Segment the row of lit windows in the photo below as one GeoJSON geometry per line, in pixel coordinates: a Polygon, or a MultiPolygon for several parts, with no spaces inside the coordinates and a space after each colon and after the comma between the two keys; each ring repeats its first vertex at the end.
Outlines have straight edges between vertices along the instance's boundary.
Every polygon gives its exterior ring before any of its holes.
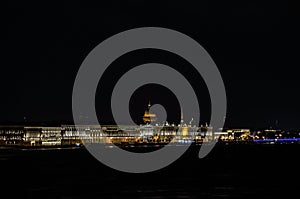
{"type": "Polygon", "coordinates": [[[0,130],[0,134],[22,134],[25,132],[21,131],[17,131],[11,130],[7,131],[3,130],[0,130]]]}
{"type": "Polygon", "coordinates": [[[8,136],[10,137],[4,136],[0,136],[0,140],[20,140],[24,139],[20,136],[8,136]]]}
{"type": "MultiPolygon", "coordinates": [[[[114,137],[121,136],[125,137],[126,136],[133,136],[137,137],[142,136],[152,136],[156,134],[154,130],[152,129],[145,129],[145,128],[141,131],[133,131],[129,132],[117,131],[111,131],[113,132],[106,131],[103,133],[88,133],[85,131],[66,131],[63,133],[63,137],[84,137],[82,138],[91,137],[100,137],[109,136],[114,137]]],[[[30,132],[27,132],[25,136],[27,139],[36,138],[59,138],[62,136],[60,131],[43,131],[42,133],[34,131],[30,132]]],[[[183,133],[176,131],[169,131],[165,130],[163,131],[157,132],[157,134],[159,134],[163,136],[172,135],[179,135],[179,136],[183,133]]],[[[0,138],[1,140],[12,139],[18,139],[18,140],[22,139],[22,136],[14,136],[16,137],[5,135],[1,135],[0,133],[0,138]]],[[[188,135],[197,135],[200,133],[198,132],[189,132],[188,135]]],[[[21,131],[8,131],[11,132],[23,132],[21,131]]],[[[14,135],[20,135],[18,134],[11,134],[14,135]]],[[[209,134],[208,131],[207,134],[209,134]]]]}

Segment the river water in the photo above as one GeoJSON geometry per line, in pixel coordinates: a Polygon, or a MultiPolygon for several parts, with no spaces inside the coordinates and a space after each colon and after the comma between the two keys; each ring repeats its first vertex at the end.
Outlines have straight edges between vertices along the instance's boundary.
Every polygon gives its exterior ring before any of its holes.
{"type": "Polygon", "coordinates": [[[291,198],[297,197],[300,177],[299,167],[300,145],[265,145],[259,144],[247,145],[242,144],[238,145],[219,145],[204,159],[197,159],[197,148],[193,147],[181,158],[166,168],[154,172],[142,174],[129,174],[114,170],[100,163],[83,148],[47,149],[32,150],[14,149],[0,149],[0,162],[1,182],[0,190],[3,198],[56,198],[60,199],[83,198],[146,198],[150,199],[169,198],[272,198],[276,197],[291,198]]]}

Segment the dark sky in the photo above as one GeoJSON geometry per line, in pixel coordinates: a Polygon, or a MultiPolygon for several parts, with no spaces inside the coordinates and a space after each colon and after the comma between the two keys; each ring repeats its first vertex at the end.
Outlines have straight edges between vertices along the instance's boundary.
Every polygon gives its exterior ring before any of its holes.
{"type": "MultiPolygon", "coordinates": [[[[300,80],[298,71],[299,63],[299,31],[297,30],[299,13],[297,9],[286,1],[272,1],[268,2],[259,0],[231,1],[217,1],[213,0],[199,1],[157,0],[153,1],[139,0],[121,0],[99,1],[95,3],[74,0],[55,3],[48,1],[29,2],[25,1],[10,1],[5,7],[2,15],[4,36],[1,41],[2,51],[2,62],[0,70],[0,87],[1,91],[0,118],[0,123],[15,122],[21,122],[25,116],[28,121],[72,120],[71,98],[73,85],[77,71],[85,57],[95,46],[105,39],[119,32],[133,28],[148,26],[155,26],[169,28],[179,31],[193,38],[205,48],[214,60],[218,67],[224,80],[227,94],[228,108],[226,123],[227,127],[250,127],[254,128],[276,126],[286,129],[300,129],[299,115],[300,111],[300,99],[299,90],[300,80]]],[[[161,63],[165,63],[175,68],[180,64],[186,66],[185,71],[180,71],[192,82],[200,96],[208,95],[206,88],[199,76],[193,74],[187,63],[174,55],[158,51],[148,51],[134,52],[122,57],[110,66],[102,86],[100,82],[96,100],[96,107],[99,114],[105,115],[103,120],[110,121],[109,110],[109,92],[100,91],[101,88],[112,89],[114,84],[124,71],[121,67],[125,65],[129,67],[154,60],[161,63]]],[[[179,116],[176,98],[170,101],[172,94],[164,88],[151,85],[143,87],[134,93],[130,107],[132,115],[136,121],[140,117],[150,97],[153,103],[165,104],[170,112],[168,116],[171,120],[177,121],[179,116]]],[[[204,114],[202,121],[206,121],[209,116],[209,101],[207,97],[202,97],[201,110],[204,114]]]]}

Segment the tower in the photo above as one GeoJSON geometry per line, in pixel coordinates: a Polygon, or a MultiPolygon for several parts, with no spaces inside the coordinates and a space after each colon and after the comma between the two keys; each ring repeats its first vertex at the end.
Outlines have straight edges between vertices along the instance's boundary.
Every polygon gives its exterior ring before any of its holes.
{"type": "Polygon", "coordinates": [[[181,110],[181,116],[180,125],[183,126],[184,125],[183,114],[182,107],[181,110]]]}
{"type": "Polygon", "coordinates": [[[148,124],[154,121],[156,121],[156,114],[151,114],[150,111],[151,105],[150,100],[147,106],[147,108],[144,113],[143,119],[144,123],[148,124]]]}

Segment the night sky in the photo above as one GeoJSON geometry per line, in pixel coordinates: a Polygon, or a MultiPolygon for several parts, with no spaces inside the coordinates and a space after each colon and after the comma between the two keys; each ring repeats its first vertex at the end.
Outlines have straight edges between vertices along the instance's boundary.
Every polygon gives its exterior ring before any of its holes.
{"type": "MultiPolygon", "coordinates": [[[[205,48],[214,60],[220,71],[226,87],[228,106],[226,121],[226,127],[264,128],[271,127],[286,129],[300,129],[299,115],[300,111],[300,99],[299,90],[300,80],[298,71],[299,63],[299,31],[297,30],[299,13],[297,9],[286,1],[272,1],[268,2],[256,0],[247,1],[178,1],[170,0],[158,1],[135,0],[127,1],[123,0],[99,1],[95,3],[73,0],[56,3],[43,1],[32,2],[22,1],[10,1],[4,8],[2,30],[5,34],[1,39],[2,55],[0,86],[1,91],[0,108],[0,123],[22,123],[25,116],[27,121],[35,122],[52,121],[72,121],[72,90],[76,74],[82,62],[89,52],[102,41],[119,32],[133,28],[149,26],[165,27],[179,31],[193,38],[205,48]]],[[[99,84],[96,100],[97,113],[102,116],[103,123],[112,121],[108,108],[110,108],[110,91],[118,78],[130,68],[140,64],[154,61],[167,64],[177,69],[181,66],[181,71],[191,82],[200,100],[202,122],[207,121],[210,113],[208,93],[200,75],[195,75],[189,64],[175,55],[157,50],[144,50],[130,53],[121,57],[112,64],[99,84]]],[[[168,120],[177,122],[180,118],[178,104],[172,93],[166,88],[155,85],[148,85],[137,90],[133,95],[130,106],[133,119],[138,122],[149,100],[153,103],[161,103],[169,111],[168,120]]]]}

